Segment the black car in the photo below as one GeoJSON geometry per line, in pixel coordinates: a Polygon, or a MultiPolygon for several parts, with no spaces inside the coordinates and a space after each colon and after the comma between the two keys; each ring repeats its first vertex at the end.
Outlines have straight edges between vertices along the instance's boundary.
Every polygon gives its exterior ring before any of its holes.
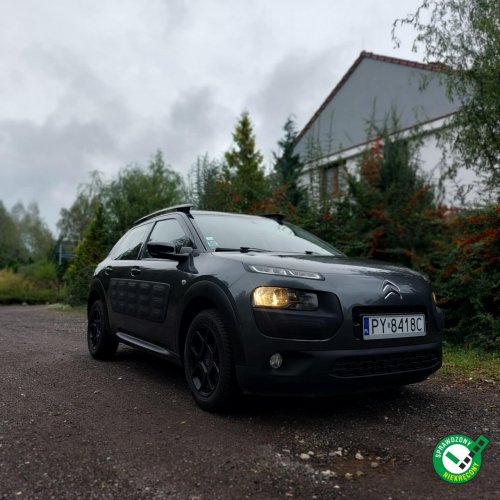
{"type": "Polygon", "coordinates": [[[100,359],[109,358],[116,352],[119,342],[154,353],[183,366],[188,385],[198,405],[206,410],[219,410],[228,406],[239,392],[255,394],[326,395],[420,382],[440,368],[442,359],[441,338],[444,317],[436,305],[430,282],[415,271],[390,264],[349,258],[324,241],[274,214],[258,216],[191,210],[192,205],[181,205],[158,211],[141,219],[122,237],[95,271],[88,301],[88,346],[92,357],[100,359]]]}

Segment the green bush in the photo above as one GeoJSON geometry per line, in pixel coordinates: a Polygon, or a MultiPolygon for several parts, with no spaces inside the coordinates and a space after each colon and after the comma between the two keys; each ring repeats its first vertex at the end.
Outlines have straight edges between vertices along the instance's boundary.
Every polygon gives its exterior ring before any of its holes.
{"type": "Polygon", "coordinates": [[[89,295],[90,286],[94,270],[98,262],[84,263],[80,261],[70,265],[65,276],[66,290],[66,302],[72,306],[78,306],[86,303],[89,295]]]}
{"type": "Polygon", "coordinates": [[[18,272],[22,275],[28,278],[33,281],[45,283],[49,283],[53,284],[57,282],[58,278],[57,273],[57,267],[55,263],[50,261],[43,260],[27,265],[19,267],[18,272]]]}
{"type": "Polygon", "coordinates": [[[64,289],[55,282],[42,284],[32,280],[20,273],[16,273],[9,269],[0,269],[0,304],[4,304],[27,303],[31,304],[44,303],[55,303],[64,299],[64,289]]]}
{"type": "Polygon", "coordinates": [[[454,213],[442,223],[447,234],[446,239],[437,241],[439,256],[433,276],[440,306],[445,310],[447,338],[451,341],[471,346],[477,346],[494,351],[500,351],[500,206],[490,206],[485,208],[454,213]]]}

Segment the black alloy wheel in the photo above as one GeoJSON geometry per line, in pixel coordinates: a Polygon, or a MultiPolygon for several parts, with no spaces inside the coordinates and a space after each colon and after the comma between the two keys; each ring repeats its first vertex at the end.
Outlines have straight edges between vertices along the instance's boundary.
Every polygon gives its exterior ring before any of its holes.
{"type": "Polygon", "coordinates": [[[189,353],[190,359],[189,361],[192,368],[191,377],[194,387],[202,396],[207,397],[211,395],[216,388],[219,381],[220,374],[220,370],[219,366],[220,362],[219,350],[214,331],[209,327],[205,325],[194,331],[191,341],[189,353]]]}
{"type": "Polygon", "coordinates": [[[110,334],[104,309],[101,301],[97,300],[92,305],[89,311],[88,318],[87,340],[89,352],[90,352],[91,356],[97,359],[110,359],[115,354],[118,347],[118,340],[110,334]]]}
{"type": "Polygon", "coordinates": [[[218,311],[214,310],[207,310],[199,313],[192,322],[187,334],[184,352],[184,364],[186,379],[195,400],[200,407],[206,410],[213,411],[225,410],[234,402],[237,391],[235,381],[232,351],[229,334],[226,326],[218,311]]]}

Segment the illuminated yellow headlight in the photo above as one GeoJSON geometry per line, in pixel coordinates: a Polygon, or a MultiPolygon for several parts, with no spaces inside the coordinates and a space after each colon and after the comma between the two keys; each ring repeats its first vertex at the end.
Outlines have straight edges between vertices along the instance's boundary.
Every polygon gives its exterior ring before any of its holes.
{"type": "Polygon", "coordinates": [[[437,304],[436,297],[435,293],[433,291],[432,293],[432,297],[434,304],[437,304]]]}
{"type": "Polygon", "coordinates": [[[254,290],[253,295],[253,305],[256,307],[268,307],[283,308],[288,306],[290,302],[288,296],[287,289],[279,287],[259,287],[254,290]]]}
{"type": "Polygon", "coordinates": [[[252,294],[252,302],[254,307],[279,308],[285,308],[299,310],[314,310],[318,308],[318,301],[316,293],[305,292],[283,287],[257,287],[252,294]]]}

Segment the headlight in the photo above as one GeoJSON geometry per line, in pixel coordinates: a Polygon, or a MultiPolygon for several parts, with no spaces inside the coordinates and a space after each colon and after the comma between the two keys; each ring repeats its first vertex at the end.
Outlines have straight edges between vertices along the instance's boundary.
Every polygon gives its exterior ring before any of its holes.
{"type": "Polygon", "coordinates": [[[275,308],[312,311],[318,309],[318,299],[315,293],[301,291],[288,288],[276,287],[257,287],[252,294],[252,303],[254,307],[275,308]]]}
{"type": "Polygon", "coordinates": [[[324,278],[321,274],[314,272],[295,270],[283,268],[279,268],[266,266],[255,265],[251,265],[247,267],[251,270],[250,271],[263,274],[267,274],[300,278],[312,279],[319,280],[324,280],[324,278]]]}
{"type": "Polygon", "coordinates": [[[432,294],[432,298],[435,305],[437,304],[436,297],[435,293],[433,291],[432,294]]]}

